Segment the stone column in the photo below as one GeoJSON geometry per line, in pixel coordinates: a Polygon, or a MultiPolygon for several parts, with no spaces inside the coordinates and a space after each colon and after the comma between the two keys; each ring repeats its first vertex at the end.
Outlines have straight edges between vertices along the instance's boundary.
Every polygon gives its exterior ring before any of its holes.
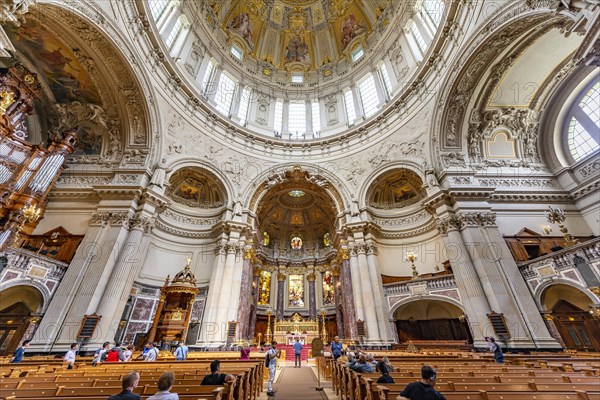
{"type": "Polygon", "coordinates": [[[216,323],[216,318],[222,285],[226,255],[227,241],[224,237],[215,245],[215,257],[209,283],[209,290],[207,296],[206,311],[202,321],[200,339],[199,341],[202,346],[208,346],[211,342],[216,342],[220,327],[216,323]]]}
{"type": "Polygon", "coordinates": [[[284,295],[286,275],[282,272],[277,272],[277,294],[276,319],[281,321],[284,317],[284,295]]]}
{"type": "Polygon", "coordinates": [[[283,114],[282,115],[282,134],[290,134],[289,129],[289,108],[290,102],[286,98],[283,102],[282,109],[283,114]]]}
{"type": "Polygon", "coordinates": [[[230,114],[231,112],[231,119],[238,123],[239,123],[240,119],[238,115],[239,113],[242,96],[243,90],[245,86],[245,85],[240,82],[237,86],[234,98],[232,104],[230,114]]]}
{"type": "Polygon", "coordinates": [[[382,79],[379,72],[375,67],[371,72],[373,77],[374,81],[375,88],[377,93],[379,102],[378,106],[382,105],[386,102],[387,98],[387,94],[385,89],[383,85],[382,79]]]}
{"type": "Polygon", "coordinates": [[[566,346],[562,337],[554,320],[554,318],[551,313],[545,313],[544,316],[544,320],[547,328],[552,337],[564,348],[566,348],[566,346]]]}
{"type": "Polygon", "coordinates": [[[148,235],[154,222],[153,217],[146,215],[137,215],[131,222],[131,230],[121,251],[116,265],[113,270],[97,310],[97,315],[102,316],[96,328],[101,335],[97,335],[88,343],[87,347],[98,347],[107,339],[112,339],[116,334],[120,320],[134,281],[139,275],[150,240],[148,235]]]}
{"type": "Polygon", "coordinates": [[[475,269],[471,261],[459,230],[460,226],[460,221],[455,215],[447,215],[437,221],[440,232],[454,273],[454,277],[461,296],[466,301],[463,301],[463,306],[468,319],[475,347],[486,347],[485,336],[485,330],[489,325],[489,321],[486,315],[491,312],[490,306],[484,292],[475,269]]]}
{"type": "Polygon", "coordinates": [[[213,76],[209,82],[208,82],[205,94],[206,97],[211,104],[216,107],[215,98],[218,90],[218,86],[220,79],[220,77],[223,71],[222,67],[219,64],[215,69],[213,76]]]}
{"type": "Polygon", "coordinates": [[[341,284],[341,291],[343,292],[344,314],[344,321],[346,324],[343,332],[346,334],[346,339],[357,339],[357,334],[356,319],[357,321],[353,287],[354,279],[352,275],[350,261],[347,249],[342,249],[342,262],[340,272],[341,284]]]}
{"type": "Polygon", "coordinates": [[[237,240],[232,240],[231,237],[227,244],[226,251],[226,255],[222,281],[220,283],[221,289],[217,306],[216,321],[219,332],[217,341],[223,345],[226,341],[227,324],[229,316],[229,311],[231,300],[231,293],[235,264],[237,251],[238,251],[237,240]]]}
{"type": "Polygon", "coordinates": [[[260,284],[260,270],[256,265],[253,269],[253,290],[252,294],[253,306],[251,314],[248,337],[251,341],[254,337],[256,332],[255,332],[257,317],[257,310],[260,291],[259,282],[260,284]]]}
{"type": "Polygon", "coordinates": [[[377,317],[377,311],[375,307],[374,286],[374,282],[372,282],[366,255],[367,247],[362,239],[355,244],[355,248],[358,261],[358,269],[361,283],[360,290],[362,293],[364,312],[364,318],[366,327],[367,341],[370,342],[380,342],[380,335],[377,317]]]}
{"type": "MultiPolygon", "coordinates": [[[[243,254],[244,256],[245,242],[243,241],[237,242],[234,264],[230,294],[229,297],[228,321],[237,320],[241,290],[242,290],[242,277],[244,269],[244,261],[243,254]]],[[[251,275],[248,275],[248,286],[250,283],[249,279],[251,275]]]]}
{"type": "MultiPolygon", "coordinates": [[[[71,263],[57,289],[32,340],[29,351],[50,352],[61,352],[69,350],[69,344],[75,341],[84,316],[96,312],[99,301],[103,294],[124,242],[127,236],[130,216],[128,211],[100,211],[93,214],[90,226],[71,263]]],[[[102,334],[96,330],[95,335],[102,334]]]]}
{"type": "Polygon", "coordinates": [[[339,337],[345,337],[344,332],[344,318],[341,309],[343,309],[341,288],[340,273],[340,267],[337,265],[335,265],[332,270],[333,277],[333,281],[335,305],[336,316],[337,332],[339,337]]]}
{"type": "Polygon", "coordinates": [[[252,287],[253,269],[252,264],[254,257],[254,249],[250,247],[245,250],[243,263],[241,285],[240,299],[239,304],[237,322],[238,320],[238,338],[244,340],[249,339],[249,330],[250,320],[253,309],[254,300],[252,296],[252,287]]]}
{"type": "Polygon", "coordinates": [[[357,120],[360,120],[364,118],[364,112],[360,102],[359,95],[357,87],[355,83],[352,83],[351,88],[354,106],[357,120]]]}
{"type": "Polygon", "coordinates": [[[354,243],[348,243],[349,255],[349,275],[351,278],[351,283],[349,288],[353,295],[353,301],[355,312],[356,320],[365,320],[363,304],[362,286],[361,277],[359,273],[358,262],[358,257],[354,243]]]}
{"type": "Polygon", "coordinates": [[[309,318],[313,321],[316,317],[316,301],[315,274],[314,272],[310,272],[307,277],[308,281],[309,303],[309,318]]]}
{"type": "MultiPolygon", "coordinates": [[[[515,334],[515,343],[521,338],[525,341],[524,345],[531,347],[532,343],[538,349],[558,348],[562,347],[549,332],[525,281],[510,251],[495,222],[496,218],[495,214],[485,212],[476,214],[478,229],[485,243],[485,249],[481,254],[489,264],[485,271],[497,271],[499,285],[504,288],[509,301],[513,304],[516,319],[522,326],[515,334]]],[[[519,342],[514,345],[521,346],[519,342]]],[[[497,290],[500,288],[494,285],[497,290]]]]}
{"type": "Polygon", "coordinates": [[[367,243],[367,255],[368,271],[372,284],[374,301],[380,336],[380,339],[384,342],[388,343],[392,341],[391,333],[389,329],[389,320],[390,316],[388,303],[385,300],[381,275],[377,254],[377,248],[373,242],[370,239],[367,243]]]}

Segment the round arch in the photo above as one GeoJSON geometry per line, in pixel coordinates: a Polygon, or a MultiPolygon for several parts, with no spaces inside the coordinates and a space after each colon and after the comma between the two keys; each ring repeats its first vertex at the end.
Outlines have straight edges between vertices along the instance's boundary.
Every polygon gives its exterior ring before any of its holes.
{"type": "Polygon", "coordinates": [[[454,299],[442,296],[429,294],[427,295],[423,295],[418,298],[413,298],[411,297],[403,299],[393,304],[390,308],[389,318],[393,320],[395,316],[396,311],[401,307],[413,303],[425,300],[426,301],[434,301],[447,303],[460,309],[464,315],[465,312],[462,303],[454,299]]]}
{"type": "Polygon", "coordinates": [[[137,54],[130,41],[122,33],[98,8],[90,7],[84,1],[69,5],[55,0],[39,0],[35,10],[43,10],[45,26],[56,29],[61,28],[61,37],[71,42],[71,46],[77,51],[76,57],[85,68],[101,77],[104,85],[114,88],[112,95],[121,121],[121,156],[139,163],[140,155],[142,156],[142,163],[151,165],[161,152],[162,145],[161,140],[155,140],[161,130],[158,106],[155,94],[146,71],[141,68],[142,63],[128,62],[137,54]],[[65,26],[70,30],[64,31],[65,26]]]}
{"type": "Polygon", "coordinates": [[[423,166],[416,161],[405,160],[389,163],[372,171],[365,179],[359,190],[358,195],[359,202],[361,207],[366,207],[368,204],[368,195],[374,183],[383,176],[392,171],[402,169],[412,172],[421,179],[422,182],[425,182],[425,178],[423,166]]]}
{"type": "Polygon", "coordinates": [[[586,296],[592,304],[599,304],[600,300],[593,293],[588,290],[583,286],[568,280],[560,278],[551,281],[545,282],[539,285],[536,289],[534,297],[535,301],[539,308],[543,312],[552,310],[547,309],[546,305],[544,301],[548,290],[554,287],[563,286],[576,291],[582,295],[586,296]]]}
{"type": "Polygon", "coordinates": [[[193,157],[186,157],[172,160],[163,167],[170,172],[165,176],[165,182],[168,182],[177,172],[187,168],[196,169],[207,172],[222,187],[225,192],[225,195],[227,199],[226,207],[231,207],[236,199],[236,193],[233,182],[229,178],[221,169],[216,168],[211,164],[199,158],[193,157]]]}
{"type": "Polygon", "coordinates": [[[22,297],[26,300],[25,303],[26,305],[28,300],[32,304],[37,303],[40,305],[35,310],[28,306],[33,314],[43,314],[46,310],[51,298],[51,294],[46,286],[39,282],[34,280],[24,279],[13,279],[0,285],[0,310],[10,306],[10,304],[5,305],[6,298],[8,291],[20,292],[23,294],[29,294],[33,296],[30,300],[25,296],[22,297]]]}

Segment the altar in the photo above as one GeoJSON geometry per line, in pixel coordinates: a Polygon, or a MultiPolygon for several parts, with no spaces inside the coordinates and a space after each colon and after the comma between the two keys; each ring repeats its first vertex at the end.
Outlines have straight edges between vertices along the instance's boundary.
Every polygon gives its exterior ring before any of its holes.
{"type": "Polygon", "coordinates": [[[308,319],[303,319],[297,312],[289,320],[275,321],[273,337],[278,343],[293,344],[298,338],[301,344],[310,344],[314,338],[319,337],[319,323],[317,319],[312,320],[308,319]]]}

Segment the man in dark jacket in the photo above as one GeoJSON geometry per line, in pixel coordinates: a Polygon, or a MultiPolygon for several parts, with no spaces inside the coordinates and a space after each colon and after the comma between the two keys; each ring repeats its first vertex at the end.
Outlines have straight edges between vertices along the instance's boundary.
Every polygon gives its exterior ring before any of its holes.
{"type": "Polygon", "coordinates": [[[123,391],[108,398],[108,400],[141,400],[141,396],[132,392],[138,385],[140,376],[138,372],[132,371],[126,375],[123,379],[122,384],[123,391]]]}

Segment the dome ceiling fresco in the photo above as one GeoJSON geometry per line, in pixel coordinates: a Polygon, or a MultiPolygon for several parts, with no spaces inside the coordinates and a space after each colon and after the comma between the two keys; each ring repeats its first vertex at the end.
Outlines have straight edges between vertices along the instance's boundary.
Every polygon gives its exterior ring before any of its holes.
{"type": "Polygon", "coordinates": [[[364,44],[374,31],[379,19],[386,7],[391,7],[390,0],[327,0],[323,1],[307,0],[238,0],[222,5],[218,2],[213,3],[213,9],[222,20],[221,27],[227,35],[231,44],[235,44],[243,51],[245,56],[270,63],[277,68],[289,71],[301,70],[307,71],[349,56],[349,52],[360,44],[364,44]]]}

